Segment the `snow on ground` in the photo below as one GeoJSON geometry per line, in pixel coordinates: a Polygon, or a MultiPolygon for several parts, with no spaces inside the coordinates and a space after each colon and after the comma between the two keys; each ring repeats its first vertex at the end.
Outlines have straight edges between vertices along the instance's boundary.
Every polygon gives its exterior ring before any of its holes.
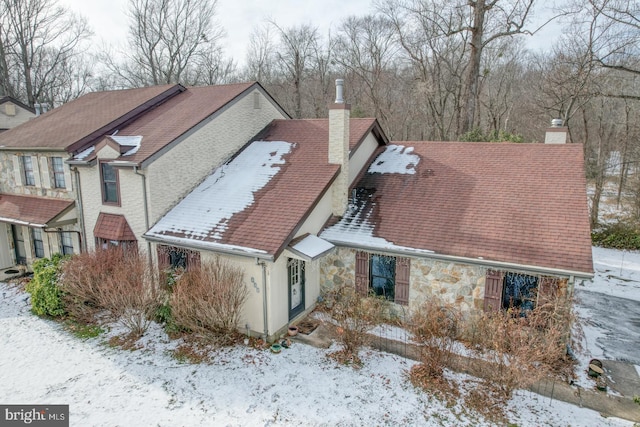
{"type": "Polygon", "coordinates": [[[618,297],[640,301],[640,253],[631,251],[625,251],[595,247],[593,247],[593,253],[595,276],[592,281],[588,281],[580,288],[588,291],[601,293],[618,297]]]}
{"type": "MultiPolygon", "coordinates": [[[[71,426],[162,426],[239,425],[244,426],[293,425],[422,425],[426,426],[455,425],[489,425],[468,412],[460,404],[450,407],[431,396],[412,387],[404,375],[414,362],[397,356],[371,351],[363,351],[364,368],[357,370],[339,365],[325,358],[327,351],[297,343],[280,354],[239,346],[218,351],[210,364],[182,364],[168,353],[180,343],[169,340],[160,327],[155,324],[140,342],[143,348],[132,351],[110,347],[106,342],[116,331],[84,341],[68,333],[58,323],[36,317],[30,313],[28,296],[21,291],[0,283],[0,387],[0,402],[20,404],[69,404],[71,426]]],[[[596,412],[522,391],[509,404],[510,420],[520,426],[633,426],[629,421],[603,418],[596,412]]],[[[465,381],[465,376],[456,374],[454,378],[465,381]]]]}

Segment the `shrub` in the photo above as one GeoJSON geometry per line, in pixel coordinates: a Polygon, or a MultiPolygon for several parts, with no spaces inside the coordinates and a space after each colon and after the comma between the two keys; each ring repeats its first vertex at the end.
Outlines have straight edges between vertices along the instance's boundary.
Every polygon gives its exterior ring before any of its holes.
{"type": "Polygon", "coordinates": [[[462,316],[459,310],[434,298],[429,300],[413,313],[409,322],[409,329],[414,336],[414,340],[420,344],[420,376],[427,380],[442,377],[444,368],[448,365],[451,360],[456,339],[458,335],[459,324],[462,316]]]}
{"type": "Polygon", "coordinates": [[[64,294],[58,285],[58,280],[63,262],[66,258],[58,253],[49,258],[41,259],[35,262],[33,266],[34,273],[33,278],[26,286],[25,290],[31,294],[31,299],[32,311],[38,315],[46,315],[54,317],[64,315],[66,312],[63,300],[64,294]]]}
{"type": "Polygon", "coordinates": [[[640,250],[640,230],[636,224],[622,222],[607,224],[602,226],[591,232],[592,243],[597,246],[616,249],[640,250]]]}
{"type": "Polygon", "coordinates": [[[169,298],[170,312],[175,324],[180,327],[191,331],[209,340],[222,344],[229,344],[235,342],[238,327],[241,317],[241,310],[248,297],[248,289],[243,283],[244,271],[221,258],[217,257],[208,262],[204,262],[198,267],[190,268],[179,277],[173,287],[173,291],[169,298]]]}
{"type": "Polygon", "coordinates": [[[325,296],[325,304],[329,309],[329,314],[338,326],[338,339],[342,345],[342,350],[329,355],[342,363],[350,363],[357,367],[361,366],[362,362],[358,355],[360,348],[370,343],[372,337],[368,333],[373,326],[382,323],[388,304],[386,300],[376,297],[363,297],[356,293],[354,286],[342,285],[327,292],[325,296]]]}
{"type": "Polygon", "coordinates": [[[146,331],[160,304],[160,294],[145,256],[133,251],[125,251],[118,247],[75,256],[65,265],[63,287],[67,294],[67,306],[70,313],[77,318],[90,323],[98,311],[106,310],[135,336],[142,336],[146,331]]]}
{"type": "Polygon", "coordinates": [[[484,313],[472,320],[475,333],[475,343],[484,358],[476,366],[483,378],[490,378],[492,384],[505,399],[509,399],[516,388],[526,388],[549,374],[567,373],[570,362],[567,356],[568,333],[572,315],[570,310],[566,304],[545,303],[526,313],[526,317],[516,309],[484,313]]]}

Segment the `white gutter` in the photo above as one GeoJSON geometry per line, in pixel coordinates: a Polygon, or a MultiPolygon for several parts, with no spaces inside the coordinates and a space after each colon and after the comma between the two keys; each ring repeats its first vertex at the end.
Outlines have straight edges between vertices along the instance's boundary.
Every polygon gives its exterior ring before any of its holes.
{"type": "Polygon", "coordinates": [[[579,278],[588,279],[592,279],[595,274],[563,269],[547,268],[538,266],[497,261],[487,260],[480,258],[472,258],[441,254],[418,250],[413,251],[409,250],[390,249],[381,247],[363,245],[350,242],[345,242],[329,239],[325,239],[337,246],[346,247],[369,251],[390,253],[395,255],[406,256],[421,257],[476,265],[493,267],[498,269],[519,270],[542,274],[548,274],[571,277],[574,276],[579,278]]]}
{"type": "Polygon", "coordinates": [[[150,241],[167,245],[171,245],[187,249],[194,249],[222,253],[230,255],[260,259],[267,261],[274,261],[273,255],[271,255],[263,251],[253,250],[249,248],[245,249],[229,245],[219,244],[211,244],[206,242],[200,243],[194,241],[184,242],[184,240],[179,238],[173,238],[170,236],[157,237],[144,234],[142,237],[150,241]]]}

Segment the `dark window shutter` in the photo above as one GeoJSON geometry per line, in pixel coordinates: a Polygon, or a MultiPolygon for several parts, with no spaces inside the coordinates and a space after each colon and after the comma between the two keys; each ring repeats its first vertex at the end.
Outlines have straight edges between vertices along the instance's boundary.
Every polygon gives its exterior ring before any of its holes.
{"type": "Polygon", "coordinates": [[[395,302],[402,305],[408,305],[409,299],[410,277],[410,258],[397,257],[396,260],[395,302]]]}
{"type": "Polygon", "coordinates": [[[355,276],[355,283],[356,291],[359,295],[366,296],[368,295],[369,285],[369,253],[362,251],[356,251],[355,276]]]}
{"type": "Polygon", "coordinates": [[[502,305],[503,279],[503,273],[498,271],[488,270],[486,274],[485,285],[484,308],[484,312],[493,311],[497,311],[501,309],[502,305]]]}

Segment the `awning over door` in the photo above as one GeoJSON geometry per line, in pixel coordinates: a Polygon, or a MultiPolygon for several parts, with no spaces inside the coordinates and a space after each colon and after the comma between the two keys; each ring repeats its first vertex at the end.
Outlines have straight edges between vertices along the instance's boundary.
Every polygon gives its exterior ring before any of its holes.
{"type": "Polygon", "coordinates": [[[10,223],[14,224],[40,228],[51,227],[55,227],[75,223],[77,219],[77,215],[74,209],[75,202],[71,200],[57,199],[34,196],[6,194],[0,194],[0,222],[10,223]]]}
{"type": "Polygon", "coordinates": [[[136,237],[125,218],[123,215],[100,213],[95,226],[93,234],[97,238],[113,241],[137,241],[136,237]]]}
{"type": "Polygon", "coordinates": [[[287,248],[288,250],[306,260],[311,261],[319,258],[329,252],[335,247],[333,244],[314,235],[308,234],[299,238],[298,238],[291,242],[287,248]]]}

